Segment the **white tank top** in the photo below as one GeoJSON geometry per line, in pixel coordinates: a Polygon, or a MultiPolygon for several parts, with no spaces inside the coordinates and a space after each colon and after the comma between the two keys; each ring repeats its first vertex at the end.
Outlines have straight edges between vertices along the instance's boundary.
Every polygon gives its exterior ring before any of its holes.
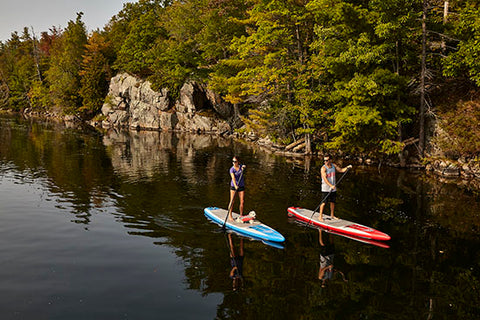
{"type": "MultiPolygon", "coordinates": [[[[326,174],[327,180],[331,183],[329,184],[335,185],[336,181],[335,176],[336,172],[335,167],[333,164],[331,168],[328,168],[325,164],[324,166],[326,170],[326,174]]],[[[322,192],[330,192],[332,189],[324,180],[322,177],[322,192]]],[[[335,192],[337,190],[334,190],[331,192],[335,192]]]]}

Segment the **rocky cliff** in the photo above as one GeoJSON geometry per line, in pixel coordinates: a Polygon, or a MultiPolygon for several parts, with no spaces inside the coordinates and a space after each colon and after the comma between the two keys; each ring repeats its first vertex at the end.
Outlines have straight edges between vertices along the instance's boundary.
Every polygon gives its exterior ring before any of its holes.
{"type": "Polygon", "coordinates": [[[122,72],[111,79],[109,92],[105,103],[102,108],[103,120],[100,125],[105,128],[116,127],[135,129],[169,131],[200,132],[220,134],[230,133],[234,129],[242,125],[238,111],[234,106],[222,100],[219,95],[197,83],[191,82],[184,84],[180,91],[179,98],[175,101],[170,100],[168,89],[163,89],[159,92],[153,90],[150,83],[122,72]]]}

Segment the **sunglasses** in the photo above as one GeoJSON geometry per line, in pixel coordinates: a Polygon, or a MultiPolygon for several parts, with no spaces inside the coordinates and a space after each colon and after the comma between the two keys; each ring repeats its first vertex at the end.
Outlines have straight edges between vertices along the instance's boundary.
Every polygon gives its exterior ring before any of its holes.
{"type": "Polygon", "coordinates": [[[238,163],[238,161],[236,160],[232,160],[233,163],[238,163]]]}
{"type": "Polygon", "coordinates": [[[324,161],[330,161],[330,159],[328,158],[324,158],[324,161]]]}

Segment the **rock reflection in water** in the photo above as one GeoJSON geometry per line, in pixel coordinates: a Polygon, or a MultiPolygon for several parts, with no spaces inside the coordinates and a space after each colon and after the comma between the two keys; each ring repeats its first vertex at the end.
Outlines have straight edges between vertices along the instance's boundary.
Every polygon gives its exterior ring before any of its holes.
{"type": "MultiPolygon", "coordinates": [[[[138,131],[124,131],[110,130],[103,136],[103,141],[111,158],[112,164],[116,172],[129,178],[132,180],[150,178],[157,172],[168,173],[173,164],[172,162],[177,162],[183,175],[193,179],[192,183],[196,183],[197,176],[195,166],[195,157],[199,151],[210,148],[227,147],[231,145],[231,140],[221,138],[211,135],[200,135],[174,132],[138,131]]],[[[209,165],[214,168],[216,163],[212,162],[209,165]]]]}

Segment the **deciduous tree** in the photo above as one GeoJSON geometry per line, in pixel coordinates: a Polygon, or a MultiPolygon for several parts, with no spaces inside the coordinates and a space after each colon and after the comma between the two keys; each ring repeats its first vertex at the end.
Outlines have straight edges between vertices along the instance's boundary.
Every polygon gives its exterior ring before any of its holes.
{"type": "Polygon", "coordinates": [[[83,99],[81,108],[78,109],[78,113],[84,118],[90,118],[99,112],[108,91],[108,85],[111,74],[107,59],[109,47],[104,38],[99,32],[93,32],[91,36],[89,37],[82,63],[82,67],[80,72],[81,80],[80,79],[81,84],[80,95],[83,99]]]}

